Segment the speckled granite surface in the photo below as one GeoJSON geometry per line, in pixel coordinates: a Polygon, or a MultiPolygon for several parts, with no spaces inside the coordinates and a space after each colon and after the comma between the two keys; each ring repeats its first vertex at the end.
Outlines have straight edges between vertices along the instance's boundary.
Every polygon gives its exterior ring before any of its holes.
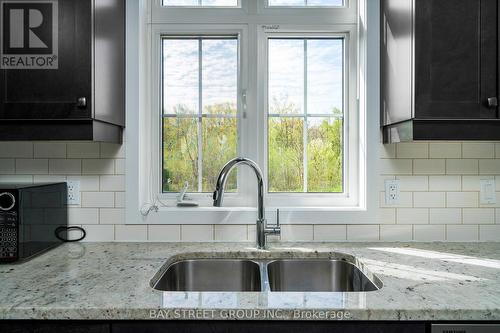
{"type": "Polygon", "coordinates": [[[273,244],[270,251],[257,251],[252,243],[86,243],[82,244],[67,244],[25,263],[0,266],[0,318],[19,319],[29,318],[72,319],[271,319],[282,320],[297,319],[324,320],[328,319],[391,320],[500,320],[500,243],[370,243],[287,243],[273,244]],[[382,280],[384,287],[377,291],[362,293],[287,293],[265,292],[260,293],[214,292],[209,293],[159,292],[150,288],[150,281],[160,269],[172,261],[184,258],[205,257],[227,257],[231,257],[254,258],[289,257],[338,257],[340,252],[355,257],[382,280]]]}

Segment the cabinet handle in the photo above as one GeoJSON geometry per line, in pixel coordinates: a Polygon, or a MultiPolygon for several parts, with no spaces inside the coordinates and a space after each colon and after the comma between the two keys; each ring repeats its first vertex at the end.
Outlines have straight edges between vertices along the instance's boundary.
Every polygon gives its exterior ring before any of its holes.
{"type": "Polygon", "coordinates": [[[487,99],[488,103],[488,105],[490,108],[494,108],[498,107],[498,98],[496,97],[491,97],[487,99]]]}
{"type": "Polygon", "coordinates": [[[86,97],[79,97],[78,99],[77,97],[77,102],[76,104],[78,108],[86,108],[87,106],[87,102],[86,97]]]}

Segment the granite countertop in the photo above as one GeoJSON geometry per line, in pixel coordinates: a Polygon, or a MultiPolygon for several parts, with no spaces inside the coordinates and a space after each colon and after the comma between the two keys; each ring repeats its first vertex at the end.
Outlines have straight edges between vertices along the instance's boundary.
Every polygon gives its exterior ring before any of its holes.
{"type": "Polygon", "coordinates": [[[0,318],[7,319],[228,319],[323,320],[332,319],[377,320],[500,320],[500,243],[274,243],[269,251],[257,251],[252,243],[77,243],[63,245],[25,263],[0,265],[0,318]],[[383,282],[383,288],[377,291],[357,293],[267,292],[160,292],[150,288],[150,281],[157,272],[171,261],[195,257],[228,257],[257,258],[280,257],[327,257],[338,256],[338,252],[353,255],[383,282]]]}

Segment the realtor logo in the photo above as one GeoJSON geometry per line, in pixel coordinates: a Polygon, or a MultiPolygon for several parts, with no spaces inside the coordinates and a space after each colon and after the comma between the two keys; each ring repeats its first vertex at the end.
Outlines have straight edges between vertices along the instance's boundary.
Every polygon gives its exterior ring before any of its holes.
{"type": "Polygon", "coordinates": [[[0,16],[1,20],[0,29],[0,69],[58,69],[58,5],[57,0],[40,1],[6,0],[0,2],[0,16]]]}

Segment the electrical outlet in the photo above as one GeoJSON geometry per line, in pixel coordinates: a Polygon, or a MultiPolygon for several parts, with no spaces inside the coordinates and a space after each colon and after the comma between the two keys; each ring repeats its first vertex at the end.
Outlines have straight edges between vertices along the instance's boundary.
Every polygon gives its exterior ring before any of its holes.
{"type": "Polygon", "coordinates": [[[67,191],[68,189],[67,196],[68,194],[67,200],[67,204],[72,205],[76,205],[80,204],[81,200],[80,193],[80,181],[67,181],[67,191]]]}
{"type": "Polygon", "coordinates": [[[480,182],[480,203],[483,204],[496,204],[497,200],[496,199],[496,188],[495,179],[481,179],[480,182]]]}
{"type": "Polygon", "coordinates": [[[400,181],[398,180],[386,180],[385,183],[385,201],[387,205],[396,205],[399,203],[400,197],[400,181]]]}

